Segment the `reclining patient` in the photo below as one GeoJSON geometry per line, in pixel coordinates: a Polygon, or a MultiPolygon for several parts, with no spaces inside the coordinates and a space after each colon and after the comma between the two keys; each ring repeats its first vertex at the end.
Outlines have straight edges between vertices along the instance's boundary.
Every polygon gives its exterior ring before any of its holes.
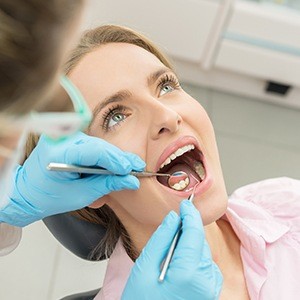
{"type": "Polygon", "coordinates": [[[300,268],[300,182],[294,179],[284,178],[271,179],[248,185],[239,189],[228,199],[221,168],[213,127],[209,118],[201,103],[194,99],[182,89],[176,74],[165,56],[149,41],[141,35],[127,28],[110,25],[96,28],[85,33],[67,64],[66,73],[83,94],[94,114],[94,118],[88,130],[88,134],[105,140],[124,150],[138,154],[145,162],[149,171],[168,173],[184,170],[190,177],[190,183],[180,191],[169,187],[167,178],[150,177],[140,179],[140,188],[135,191],[126,190],[109,194],[99,199],[89,207],[76,212],[82,217],[92,222],[100,223],[107,228],[106,236],[95,251],[102,254],[106,253],[110,258],[103,287],[96,299],[119,299],[135,261],[151,236],[168,213],[173,210],[179,213],[179,206],[182,200],[188,198],[194,186],[200,182],[195,189],[194,205],[200,213],[205,230],[205,235],[213,259],[223,275],[223,284],[220,299],[298,299],[300,290],[298,279],[300,268]]]}

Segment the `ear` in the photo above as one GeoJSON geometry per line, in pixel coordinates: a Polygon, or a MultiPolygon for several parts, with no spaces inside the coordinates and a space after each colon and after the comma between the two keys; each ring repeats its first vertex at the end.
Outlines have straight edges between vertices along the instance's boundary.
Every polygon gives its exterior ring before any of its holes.
{"type": "Polygon", "coordinates": [[[109,197],[110,196],[106,195],[104,196],[100,198],[99,198],[95,201],[89,205],[87,206],[90,208],[96,209],[101,207],[109,201],[109,197]]]}

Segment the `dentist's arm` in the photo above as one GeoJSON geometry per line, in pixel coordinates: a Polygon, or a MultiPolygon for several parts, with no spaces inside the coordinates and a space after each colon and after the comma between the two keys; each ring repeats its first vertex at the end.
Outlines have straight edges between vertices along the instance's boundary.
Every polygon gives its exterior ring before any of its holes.
{"type": "Polygon", "coordinates": [[[51,143],[42,135],[38,144],[26,161],[23,166],[18,167],[14,175],[12,192],[8,196],[8,204],[0,210],[0,222],[10,224],[16,226],[24,226],[38,220],[51,215],[71,211],[85,207],[104,195],[114,191],[118,191],[124,189],[136,189],[140,186],[137,178],[127,174],[133,170],[139,171],[144,169],[145,164],[137,155],[124,152],[118,148],[101,139],[89,136],[83,133],[78,133],[65,141],[58,144],[51,143]],[[103,167],[116,174],[124,176],[106,175],[96,175],[82,176],[78,173],[72,173],[48,171],[46,167],[51,162],[55,162],[78,165],[103,167]]]}
{"type": "Polygon", "coordinates": [[[185,200],[181,203],[180,214],[183,226],[182,233],[170,264],[165,278],[162,283],[158,281],[161,263],[165,257],[172,240],[179,225],[180,219],[175,212],[170,212],[148,242],[132,269],[128,280],[122,295],[122,300],[137,299],[162,299],[183,300],[188,299],[211,300],[218,299],[222,288],[223,278],[219,269],[212,259],[209,247],[206,241],[202,221],[199,213],[189,201],[185,200]]]}

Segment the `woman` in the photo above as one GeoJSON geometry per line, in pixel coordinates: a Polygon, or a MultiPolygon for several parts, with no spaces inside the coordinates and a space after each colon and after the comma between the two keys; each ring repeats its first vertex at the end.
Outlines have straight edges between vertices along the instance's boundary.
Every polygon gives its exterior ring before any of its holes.
{"type": "MultiPolygon", "coordinates": [[[[125,152],[103,140],[75,131],[84,128],[90,116],[89,112],[80,94],[67,78],[62,78],[63,87],[70,95],[65,103],[61,95],[66,93],[59,84],[62,62],[75,37],[84,0],[54,0],[50,1],[32,0],[25,1],[17,0],[13,1],[1,1],[0,6],[0,66],[1,70],[0,105],[1,113],[0,122],[0,256],[10,253],[18,245],[21,235],[21,227],[48,216],[84,207],[105,194],[122,189],[137,189],[139,185],[138,178],[126,174],[133,170],[144,170],[145,163],[135,154],[125,152]],[[120,176],[83,176],[76,174],[49,172],[46,167],[51,162],[56,162],[103,167],[120,176]],[[21,167],[16,165],[22,153],[22,142],[29,128],[39,132],[55,132],[55,142],[51,141],[48,136],[42,135],[37,146],[21,167]],[[34,114],[35,119],[28,113],[37,108],[46,111],[61,111],[69,108],[71,102],[75,102],[80,109],[67,118],[59,113],[43,115],[34,114]],[[58,143],[57,138],[62,136],[66,139],[58,143]],[[67,132],[72,136],[66,135],[65,129],[71,129],[67,132]],[[60,129],[59,136],[56,129],[60,129]],[[58,124],[64,125],[58,128],[58,124]]],[[[166,240],[172,240],[169,230],[169,223],[162,224],[159,234],[166,240]]],[[[133,276],[130,281],[138,283],[127,289],[131,294],[139,290],[141,279],[133,276]]],[[[178,291],[177,280],[169,285],[169,291],[178,291]]],[[[154,289],[143,293],[143,295],[152,294],[154,289]]],[[[153,248],[147,247],[148,252],[153,254],[153,248]]],[[[176,219],[171,224],[176,225],[176,219]]],[[[160,291],[156,286],[154,290],[160,291]]]]}
{"type": "MultiPolygon", "coordinates": [[[[0,6],[0,33],[1,38],[0,49],[0,66],[1,70],[0,105],[1,113],[0,122],[0,256],[10,253],[18,245],[21,235],[21,227],[50,215],[65,212],[84,207],[105,194],[122,189],[137,189],[139,185],[138,178],[126,174],[133,170],[142,170],[145,166],[144,162],[135,154],[124,152],[103,140],[88,136],[75,130],[83,129],[89,119],[90,114],[80,94],[67,78],[60,79],[63,86],[70,95],[65,103],[61,96],[65,93],[59,84],[61,64],[74,38],[75,39],[81,11],[84,1],[78,0],[55,0],[49,1],[31,0],[25,1],[17,0],[13,1],[1,1],[0,6]],[[50,173],[46,168],[49,162],[60,162],[103,167],[120,176],[90,176],[84,177],[79,174],[60,174],[56,172],[50,173]],[[59,120],[64,125],[60,127],[60,135],[67,139],[58,143],[49,140],[49,136],[42,136],[33,152],[27,159],[23,166],[16,166],[22,152],[23,141],[27,130],[32,129],[39,132],[55,129],[56,139],[59,120]],[[70,102],[76,102],[80,109],[71,119],[59,114],[48,114],[45,123],[45,116],[33,119],[28,113],[35,109],[59,111],[69,109],[70,102]],[[71,129],[71,137],[66,136],[66,128],[71,129]],[[79,116],[82,122],[78,124],[79,116]]],[[[160,233],[166,241],[173,237],[168,233],[168,223],[162,225],[160,233]]],[[[127,291],[136,293],[140,284],[135,284],[127,291]]],[[[179,291],[174,280],[169,289],[179,291]]],[[[136,281],[133,276],[131,281],[139,283],[141,278],[136,281]]],[[[153,253],[150,247],[146,249],[153,253]]]]}
{"type": "MultiPolygon", "coordinates": [[[[123,297],[131,283],[125,284],[131,270],[131,276],[145,278],[147,271],[138,269],[139,255],[153,233],[166,215],[173,210],[178,212],[181,200],[188,197],[194,187],[195,195],[194,205],[201,214],[207,240],[214,262],[220,269],[225,281],[219,298],[226,299],[296,299],[300,290],[296,281],[300,265],[300,185],[299,181],[285,178],[268,180],[247,186],[236,191],[228,201],[218,154],[213,127],[203,107],[182,89],[176,75],[168,62],[155,46],[142,36],[128,29],[115,26],[103,26],[87,32],[71,56],[66,68],[67,73],[83,94],[94,114],[93,120],[88,131],[90,135],[104,139],[125,151],[135,152],[146,162],[148,170],[172,173],[182,169],[190,175],[191,183],[185,191],[176,191],[169,187],[166,180],[154,178],[141,179],[140,190],[113,192],[97,200],[89,208],[77,212],[90,221],[96,221],[108,227],[107,235],[97,251],[110,255],[113,250],[102,291],[98,297],[105,299],[119,299],[125,286],[123,297]]],[[[178,268],[176,276],[184,276],[184,272],[178,268]]],[[[162,283],[161,290],[167,293],[167,286],[162,283]]],[[[176,253],[173,259],[175,265],[179,257],[176,253]]],[[[188,296],[189,286],[186,290],[187,299],[195,299],[188,296]]],[[[199,258],[204,253],[198,251],[199,258]]],[[[181,214],[185,207],[185,203],[181,209],[181,214]]],[[[136,295],[130,299],[139,299],[136,295]]],[[[197,238],[190,245],[197,243],[197,238]]],[[[142,259],[146,256],[142,251],[142,259]]],[[[159,273],[158,266],[155,272],[159,273]]]]}

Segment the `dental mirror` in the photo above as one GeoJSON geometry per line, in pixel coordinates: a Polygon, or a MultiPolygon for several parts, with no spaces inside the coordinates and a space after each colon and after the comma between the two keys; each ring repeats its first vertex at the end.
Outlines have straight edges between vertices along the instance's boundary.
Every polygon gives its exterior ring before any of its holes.
{"type": "Polygon", "coordinates": [[[168,179],[168,183],[169,187],[175,190],[181,191],[183,190],[189,185],[190,181],[188,174],[183,171],[177,171],[170,175],[170,176],[168,179]]]}

